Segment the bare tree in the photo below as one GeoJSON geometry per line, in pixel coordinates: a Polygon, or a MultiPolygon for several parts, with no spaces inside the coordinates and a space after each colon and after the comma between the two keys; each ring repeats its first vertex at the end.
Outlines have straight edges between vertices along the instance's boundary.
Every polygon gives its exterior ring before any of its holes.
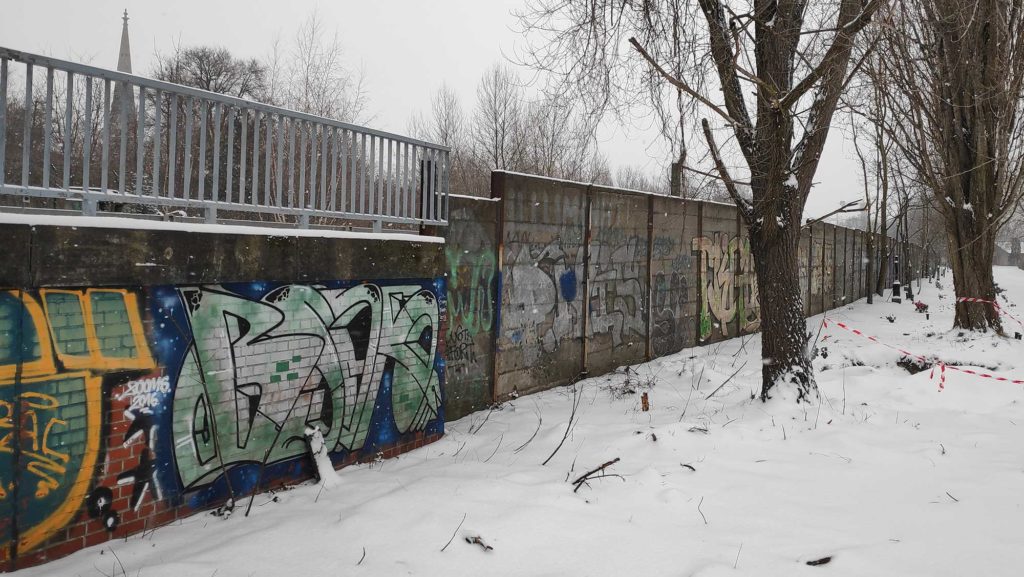
{"type": "MultiPolygon", "coordinates": [[[[995,299],[992,265],[997,232],[1011,217],[1024,192],[1024,104],[1021,99],[1024,82],[1024,17],[1020,3],[1003,0],[978,0],[968,3],[957,0],[902,0],[893,6],[891,33],[886,36],[887,68],[892,88],[889,93],[892,120],[885,125],[921,180],[933,190],[943,216],[956,296],[995,299]]],[[[957,302],[954,325],[961,328],[1002,330],[997,311],[984,303],[957,302]]]]}
{"type": "MultiPolygon", "coordinates": [[[[152,76],[160,80],[236,97],[271,103],[270,68],[258,60],[234,57],[226,48],[210,46],[184,47],[177,44],[171,54],[157,54],[152,76]]],[[[171,150],[171,142],[164,126],[160,161],[165,167],[174,162],[174,172],[167,169],[161,171],[161,182],[156,184],[160,190],[183,190],[187,178],[192,189],[198,189],[199,172],[194,164],[191,175],[185,172],[185,156],[190,153],[194,159],[200,152],[199,138],[194,139],[191,150],[185,151],[183,142],[175,142],[175,147],[183,150],[171,150]],[[173,173],[176,182],[169,182],[173,173]]],[[[170,123],[172,105],[177,108],[177,134],[184,134],[186,123],[191,122],[193,130],[198,130],[198,110],[194,104],[183,98],[172,99],[163,94],[158,102],[147,107],[151,111],[159,105],[164,122],[170,123]]],[[[255,131],[252,121],[239,115],[225,115],[221,122],[220,131],[226,133],[228,124],[233,123],[239,132],[244,121],[247,131],[255,131]]],[[[224,191],[228,181],[239,182],[242,174],[238,162],[229,178],[226,170],[221,171],[216,189],[224,191]]],[[[244,158],[250,167],[254,161],[251,147],[243,148],[239,139],[233,143],[232,158],[244,158]]],[[[214,150],[212,145],[207,147],[207,157],[203,160],[210,165],[215,154],[225,158],[228,145],[227,139],[222,139],[220,150],[214,150]]],[[[207,110],[207,142],[214,143],[214,132],[218,128],[213,121],[212,111],[207,110]]],[[[204,185],[212,191],[214,185],[212,171],[206,171],[204,185]]],[[[251,183],[252,172],[246,175],[246,190],[251,183]]]]}
{"type": "Polygon", "coordinates": [[[346,62],[344,49],[336,31],[328,31],[318,12],[313,11],[298,29],[290,46],[276,41],[267,63],[270,81],[269,90],[279,104],[310,114],[352,123],[365,123],[372,119],[368,114],[368,96],[366,92],[363,69],[351,69],[346,62]]]}
{"type": "Polygon", "coordinates": [[[667,179],[658,174],[651,174],[636,166],[620,166],[617,170],[615,176],[615,185],[620,188],[665,194],[669,193],[667,179]]]}
{"type": "Polygon", "coordinates": [[[516,170],[522,159],[522,147],[520,123],[523,115],[522,108],[523,95],[514,72],[504,64],[495,64],[484,74],[477,88],[477,103],[474,111],[472,137],[476,156],[491,168],[516,170]]]}
{"type": "Polygon", "coordinates": [[[156,62],[152,74],[157,79],[227,95],[264,101],[268,101],[267,66],[255,59],[244,59],[233,56],[226,48],[211,46],[184,47],[176,44],[171,54],[156,54],[156,62]]]}
{"type": "Polygon", "coordinates": [[[817,392],[807,349],[808,340],[798,280],[798,246],[801,218],[837,103],[844,86],[855,37],[868,23],[882,0],[841,0],[811,4],[801,0],[759,0],[736,8],[720,0],[700,0],[696,3],[670,0],[595,0],[585,3],[534,0],[519,19],[535,40],[529,55],[532,65],[551,74],[571,93],[598,108],[611,101],[621,80],[635,75],[638,63],[701,105],[701,130],[716,170],[747,225],[760,289],[759,296],[762,319],[762,399],[767,399],[778,382],[794,383],[800,401],[817,392]],[[673,54],[692,54],[693,67],[674,71],[662,65],[673,54]],[[730,136],[723,141],[715,136],[718,125],[730,136]],[[740,182],[749,184],[750,196],[741,195],[740,182]]]}

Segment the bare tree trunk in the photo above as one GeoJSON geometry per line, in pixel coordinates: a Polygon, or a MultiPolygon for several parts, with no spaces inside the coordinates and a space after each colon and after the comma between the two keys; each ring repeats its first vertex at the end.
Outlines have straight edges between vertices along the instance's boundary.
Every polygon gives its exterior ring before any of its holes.
{"type": "MultiPolygon", "coordinates": [[[[992,271],[994,252],[995,234],[979,233],[974,230],[975,223],[968,213],[963,213],[958,220],[955,233],[951,232],[947,225],[947,238],[955,291],[956,295],[995,301],[995,284],[992,271]]],[[[983,331],[990,327],[1002,333],[1002,327],[996,310],[989,303],[957,302],[954,322],[955,327],[983,331]]]]}
{"type": "MultiPolygon", "coordinates": [[[[800,227],[789,227],[769,240],[757,231],[751,231],[750,243],[758,281],[758,298],[761,309],[762,353],[762,383],[792,382],[797,386],[798,400],[808,400],[812,392],[816,392],[807,351],[808,338],[805,318],[792,312],[804,310],[799,284],[792,281],[799,277],[798,253],[800,227]]],[[[761,396],[764,401],[769,397],[771,387],[763,386],[761,396]]]]}
{"type": "Polygon", "coordinates": [[[874,282],[875,248],[874,237],[869,226],[868,234],[866,236],[867,269],[864,281],[864,287],[867,293],[867,300],[868,304],[873,304],[874,294],[873,286],[874,282]]]}

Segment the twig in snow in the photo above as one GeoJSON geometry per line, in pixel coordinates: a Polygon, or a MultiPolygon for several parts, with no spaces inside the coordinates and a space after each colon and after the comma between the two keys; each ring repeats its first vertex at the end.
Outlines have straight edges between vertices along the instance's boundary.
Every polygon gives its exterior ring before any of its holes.
{"type": "Polygon", "coordinates": [[[944,455],[946,454],[946,451],[943,444],[941,443],[940,442],[941,454],[944,455]]]}
{"type": "Polygon", "coordinates": [[[700,373],[697,377],[697,382],[696,387],[693,387],[692,382],[691,385],[691,389],[696,388],[698,391],[702,382],[703,376],[703,375],[707,366],[706,364],[702,365],[702,369],[700,373]]]}
{"type": "Polygon", "coordinates": [[[708,522],[706,518],[701,509],[701,505],[703,501],[703,496],[702,496],[699,502],[697,507],[699,512],[703,519],[706,526],[708,522]]]}
{"type": "Polygon", "coordinates": [[[125,567],[116,554],[116,552],[111,548],[109,548],[109,549],[120,567],[121,570],[123,575],[127,576],[127,573],[125,567]]]}
{"type": "Polygon", "coordinates": [[[736,558],[734,562],[734,569],[736,569],[738,565],[738,560],[740,556],[741,550],[742,552],[743,543],[741,542],[736,558]]]}
{"type": "Polygon", "coordinates": [[[523,450],[527,446],[532,442],[537,435],[542,425],[542,415],[538,408],[536,412],[538,418],[538,422],[537,427],[533,433],[526,442],[525,442],[514,450],[513,452],[517,454],[523,450]]]}
{"type": "Polygon", "coordinates": [[[785,428],[783,423],[781,426],[783,431],[784,436],[784,440],[788,440],[787,439],[785,428]]]}
{"type": "Polygon", "coordinates": [[[953,496],[947,491],[946,494],[948,496],[955,502],[959,502],[959,500],[953,496]]]}
{"type": "Polygon", "coordinates": [[[678,422],[681,422],[685,416],[687,410],[690,403],[690,401],[694,389],[691,385],[691,388],[686,400],[686,403],[678,422]]]}
{"type": "Polygon", "coordinates": [[[498,442],[496,446],[492,452],[483,462],[489,462],[489,461],[496,453],[500,447],[503,440],[503,433],[502,433],[499,438],[498,442]]]}
{"type": "Polygon", "coordinates": [[[365,560],[366,554],[366,550],[365,546],[363,547],[362,548],[362,555],[360,559],[357,563],[357,566],[361,565],[361,563],[365,560]]]}
{"type": "Polygon", "coordinates": [[[590,470],[573,481],[572,483],[575,487],[573,493],[577,492],[582,485],[595,474],[600,472],[603,473],[607,467],[619,462],[620,458],[616,457],[594,469],[590,470]]]}
{"type": "Polygon", "coordinates": [[[831,556],[827,556],[819,559],[807,561],[806,564],[810,566],[815,566],[822,565],[826,564],[830,562],[832,558],[831,556]]]}
{"type": "Polygon", "coordinates": [[[696,470],[692,465],[688,464],[681,464],[682,467],[687,468],[694,472],[696,472],[696,470]]]}
{"type": "Polygon", "coordinates": [[[576,423],[577,411],[582,398],[582,387],[577,386],[578,381],[574,381],[572,385],[573,389],[573,402],[569,420],[567,424],[566,430],[561,440],[552,453],[541,463],[544,467],[555,455],[559,451],[570,434],[576,423]]]}
{"type": "Polygon", "coordinates": [[[844,365],[842,374],[843,376],[842,386],[843,388],[843,403],[842,414],[845,415],[846,401],[846,390],[845,383],[846,385],[845,371],[845,367],[844,365]]]}
{"type": "Polygon", "coordinates": [[[476,544],[482,547],[485,551],[489,551],[493,550],[493,547],[485,543],[480,536],[475,536],[473,537],[466,537],[465,539],[467,543],[472,544],[476,544]]]}
{"type": "Polygon", "coordinates": [[[493,412],[498,405],[498,402],[490,406],[483,420],[474,430],[473,426],[471,425],[468,433],[472,435],[480,431],[486,423],[493,412]]]}
{"type": "Polygon", "coordinates": [[[713,396],[720,390],[734,377],[742,370],[749,361],[745,361],[742,366],[738,369],[729,377],[717,388],[708,395],[704,400],[709,400],[713,396]]]}
{"type": "MultiPolygon", "coordinates": [[[[444,552],[453,540],[456,535],[463,524],[466,518],[468,513],[464,513],[464,515],[462,519],[449,540],[446,544],[440,551],[444,552]]],[[[365,555],[365,548],[364,550],[364,557],[365,555]]]]}

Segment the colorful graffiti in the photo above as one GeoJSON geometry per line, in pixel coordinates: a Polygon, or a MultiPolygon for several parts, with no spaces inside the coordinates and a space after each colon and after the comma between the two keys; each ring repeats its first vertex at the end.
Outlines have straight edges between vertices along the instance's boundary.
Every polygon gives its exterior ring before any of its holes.
{"type": "Polygon", "coordinates": [[[303,430],[308,426],[319,426],[332,452],[361,450],[367,441],[382,388],[387,388],[390,398],[388,421],[396,435],[420,429],[440,415],[441,398],[436,336],[439,329],[439,307],[434,292],[419,286],[381,286],[366,284],[348,288],[331,289],[289,284],[268,290],[258,298],[223,287],[177,288],[192,339],[179,372],[173,399],[174,454],[180,481],[186,490],[204,485],[237,465],[278,462],[305,453],[303,430]]]}
{"type": "Polygon", "coordinates": [[[0,291],[0,505],[7,509],[0,539],[5,544],[3,557],[10,555],[11,542],[16,538],[19,551],[31,550],[75,517],[86,497],[100,456],[104,377],[153,369],[154,362],[145,338],[135,294],[121,289],[92,289],[77,291],[43,289],[33,294],[17,290],[0,291]]]}
{"type": "Polygon", "coordinates": [[[449,267],[448,288],[448,308],[451,319],[473,335],[491,330],[494,319],[494,304],[495,284],[497,271],[495,254],[487,249],[473,254],[456,249],[446,248],[446,256],[449,267]]]}
{"type": "Polygon", "coordinates": [[[708,339],[717,328],[722,337],[736,336],[730,334],[730,324],[737,320],[739,333],[758,331],[760,324],[760,311],[758,301],[757,281],[748,238],[715,232],[712,237],[695,237],[692,242],[692,250],[699,255],[699,277],[704,297],[701,306],[698,336],[701,340],[708,339]]]}
{"type": "Polygon", "coordinates": [[[37,548],[83,512],[113,531],[128,511],[138,512],[152,502],[201,507],[283,477],[296,477],[305,467],[304,427],[319,425],[337,462],[355,454],[373,454],[413,432],[443,432],[442,394],[444,371],[438,339],[446,311],[444,280],[389,284],[330,282],[315,285],[252,283],[211,286],[158,286],[139,291],[115,289],[0,291],[0,544],[0,561],[37,548]]]}
{"type": "Polygon", "coordinates": [[[560,238],[544,244],[529,243],[525,236],[529,231],[521,231],[519,236],[510,242],[517,243],[506,247],[507,260],[506,269],[508,291],[502,306],[502,329],[506,338],[524,352],[528,364],[538,360],[541,354],[556,351],[562,340],[581,333],[582,305],[578,286],[584,272],[582,267],[584,250],[582,244],[568,242],[560,238]]]}

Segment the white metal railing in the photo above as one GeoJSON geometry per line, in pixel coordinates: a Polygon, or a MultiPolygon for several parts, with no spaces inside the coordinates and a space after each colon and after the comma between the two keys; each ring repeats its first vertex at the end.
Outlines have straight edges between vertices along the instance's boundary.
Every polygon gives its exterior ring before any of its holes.
{"type": "Polygon", "coordinates": [[[215,223],[221,210],[236,218],[254,218],[257,213],[282,215],[300,227],[308,227],[312,217],[327,223],[363,221],[379,230],[382,222],[445,225],[448,214],[449,151],[447,147],[230,96],[0,47],[0,194],[80,201],[83,214],[91,215],[108,206],[142,205],[199,209],[207,221],[215,223]]]}

